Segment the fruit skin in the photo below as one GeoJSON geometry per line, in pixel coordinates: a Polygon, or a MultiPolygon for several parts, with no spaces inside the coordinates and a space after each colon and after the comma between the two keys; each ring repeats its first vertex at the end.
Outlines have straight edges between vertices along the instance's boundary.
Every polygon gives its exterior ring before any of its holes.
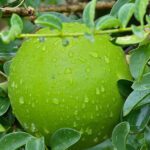
{"type": "MultiPolygon", "coordinates": [[[[81,37],[67,37],[69,44],[65,46],[62,45],[62,39],[58,37],[52,38],[47,38],[44,40],[40,40],[37,38],[30,38],[23,43],[12,63],[10,73],[8,90],[14,113],[20,122],[27,131],[32,133],[39,132],[44,135],[48,144],[51,135],[58,129],[66,127],[73,128],[82,132],[82,138],[72,149],[80,150],[97,144],[110,135],[113,128],[118,121],[123,104],[123,100],[118,91],[117,82],[120,79],[131,79],[131,78],[124,54],[121,48],[112,44],[109,40],[110,37],[106,35],[97,35],[94,42],[91,42],[83,36],[81,37]]],[[[77,23],[63,24],[63,32],[67,33],[78,32],[88,32],[89,30],[83,25],[77,23]]],[[[38,34],[51,32],[46,28],[38,31],[38,34]]],[[[56,31],[50,31],[55,33],[56,31]]]]}

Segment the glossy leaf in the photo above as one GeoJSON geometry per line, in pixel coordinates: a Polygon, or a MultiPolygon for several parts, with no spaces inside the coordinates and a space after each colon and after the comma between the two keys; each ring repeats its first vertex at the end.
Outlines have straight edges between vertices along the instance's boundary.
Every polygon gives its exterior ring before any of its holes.
{"type": "Polygon", "coordinates": [[[96,24],[96,28],[97,30],[102,29],[100,30],[107,29],[116,28],[120,26],[121,25],[119,20],[116,18],[112,16],[108,15],[101,17],[97,22],[96,24]]]}
{"type": "Polygon", "coordinates": [[[111,10],[110,15],[115,16],[117,16],[118,12],[121,7],[122,6],[130,1],[131,0],[117,0],[117,1],[113,6],[111,10]]]}
{"type": "Polygon", "coordinates": [[[128,3],[124,5],[120,8],[120,9],[118,13],[118,17],[121,23],[122,23],[122,27],[125,28],[130,20],[134,13],[134,8],[135,8],[133,3],[128,3]]]}
{"type": "Polygon", "coordinates": [[[103,142],[93,147],[86,149],[87,150],[114,150],[112,143],[109,139],[107,140],[106,140],[103,142]]]}
{"type": "Polygon", "coordinates": [[[88,3],[83,12],[83,20],[86,25],[90,28],[93,29],[95,25],[94,22],[95,15],[96,1],[98,0],[92,0],[92,1],[88,3]]]}
{"type": "Polygon", "coordinates": [[[135,49],[131,55],[129,66],[130,67],[130,71],[132,75],[135,79],[137,79],[141,78],[142,75],[144,71],[146,65],[150,57],[150,45],[144,45],[142,46],[141,46],[136,49],[135,49]]]}
{"type": "Polygon", "coordinates": [[[142,101],[143,98],[147,96],[150,92],[150,90],[146,90],[142,91],[134,91],[130,94],[125,102],[124,106],[123,107],[123,116],[129,115],[128,114],[132,111],[130,110],[134,109],[137,104],[142,101]]]}
{"type": "Polygon", "coordinates": [[[4,72],[8,77],[9,74],[10,66],[12,62],[13,61],[8,61],[6,62],[5,62],[3,66],[4,72]]]}
{"type": "Polygon", "coordinates": [[[150,0],[136,0],[135,3],[135,16],[138,21],[143,25],[144,23],[144,19],[143,19],[146,12],[146,9],[148,5],[149,1],[150,0]]]}
{"type": "Polygon", "coordinates": [[[143,28],[142,27],[138,27],[134,25],[130,26],[132,27],[132,31],[134,34],[135,35],[140,38],[142,39],[143,37],[145,40],[145,34],[147,33],[145,33],[143,28]]]}
{"type": "Polygon", "coordinates": [[[45,150],[45,146],[44,139],[43,137],[41,138],[31,138],[27,143],[25,147],[25,150],[45,150]]]}
{"type": "Polygon", "coordinates": [[[150,81],[149,83],[150,79],[150,73],[147,73],[143,75],[141,80],[137,81],[136,80],[132,86],[133,89],[138,90],[145,90],[150,89],[150,81]]]}
{"type": "Polygon", "coordinates": [[[137,44],[143,42],[146,38],[148,34],[145,34],[143,38],[140,38],[135,35],[134,35],[127,36],[117,37],[115,43],[121,45],[126,45],[137,44]]]}
{"type": "Polygon", "coordinates": [[[150,94],[148,95],[144,98],[143,98],[141,102],[137,104],[136,108],[138,108],[148,104],[150,104],[150,94]]]}
{"type": "Polygon", "coordinates": [[[117,82],[117,83],[119,90],[120,94],[125,98],[127,98],[132,91],[133,91],[131,87],[133,82],[128,80],[126,80],[122,79],[117,82]]]}
{"type": "Polygon", "coordinates": [[[63,128],[58,130],[52,135],[50,142],[50,143],[52,150],[65,150],[67,149],[74,144],[79,141],[79,140],[81,136],[79,132],[73,129],[67,128],[63,128]]]}
{"type": "Polygon", "coordinates": [[[6,113],[10,105],[10,103],[8,99],[6,98],[4,98],[0,97],[0,116],[1,116],[6,113]]]}
{"type": "Polygon", "coordinates": [[[150,107],[148,106],[146,106],[144,107],[134,111],[127,117],[127,120],[130,124],[132,133],[133,132],[140,132],[146,127],[148,122],[149,122],[150,118],[150,107]]]}
{"type": "Polygon", "coordinates": [[[126,150],[126,145],[127,135],[128,135],[130,131],[130,127],[128,122],[123,122],[119,124],[114,128],[112,135],[112,142],[114,146],[117,150],[126,150]]]}
{"type": "Polygon", "coordinates": [[[32,138],[34,137],[29,134],[24,132],[13,132],[15,133],[11,133],[4,136],[0,139],[0,148],[3,150],[15,150],[26,144],[31,138],[32,138]]]}
{"type": "Polygon", "coordinates": [[[10,25],[11,23],[11,26],[9,30],[1,32],[0,36],[3,42],[8,43],[9,43],[14,40],[15,40],[15,38],[19,36],[21,33],[23,29],[23,24],[21,19],[18,15],[14,14],[13,14],[11,18],[10,25]]]}
{"type": "Polygon", "coordinates": [[[62,23],[60,19],[61,18],[59,18],[56,16],[52,14],[44,14],[40,16],[35,20],[35,23],[45,27],[48,27],[60,30],[62,29],[62,23]]]}

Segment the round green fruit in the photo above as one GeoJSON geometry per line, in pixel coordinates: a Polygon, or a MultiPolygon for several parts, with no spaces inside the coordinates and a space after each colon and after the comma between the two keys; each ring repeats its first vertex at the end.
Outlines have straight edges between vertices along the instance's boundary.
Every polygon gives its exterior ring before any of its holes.
{"type": "MultiPolygon", "coordinates": [[[[117,86],[117,81],[120,79],[130,79],[130,73],[125,58],[124,53],[120,47],[113,45],[110,41],[110,37],[106,35],[96,35],[93,43],[83,36],[77,37],[67,37],[64,43],[61,37],[45,38],[46,39],[33,38],[27,39],[22,45],[12,63],[10,73],[8,90],[14,113],[22,125],[27,131],[32,133],[39,132],[44,135],[48,143],[51,136],[58,128],[74,128],[82,133],[82,137],[80,141],[71,148],[73,149],[80,150],[95,145],[103,140],[110,135],[119,118],[123,103],[123,99],[119,93],[117,86]],[[67,39],[68,44],[65,43],[67,39]]],[[[82,32],[90,32],[83,24],[74,23],[72,24],[64,24],[62,33],[67,34],[82,32]]],[[[50,31],[47,27],[37,32],[39,34],[55,33],[59,31],[54,30],[50,31]]]]}

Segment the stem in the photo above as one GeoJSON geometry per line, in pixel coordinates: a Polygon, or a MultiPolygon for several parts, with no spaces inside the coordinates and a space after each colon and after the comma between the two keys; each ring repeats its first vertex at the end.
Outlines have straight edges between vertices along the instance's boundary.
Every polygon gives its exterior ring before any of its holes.
{"type": "MultiPolygon", "coordinates": [[[[33,37],[31,38],[42,37],[75,37],[84,36],[85,34],[84,32],[81,32],[77,33],[62,33],[48,34],[22,34],[17,38],[33,37]]],[[[109,34],[114,33],[119,33],[132,31],[132,28],[130,27],[127,28],[115,29],[100,31],[96,31],[95,30],[94,35],[109,34]]]]}

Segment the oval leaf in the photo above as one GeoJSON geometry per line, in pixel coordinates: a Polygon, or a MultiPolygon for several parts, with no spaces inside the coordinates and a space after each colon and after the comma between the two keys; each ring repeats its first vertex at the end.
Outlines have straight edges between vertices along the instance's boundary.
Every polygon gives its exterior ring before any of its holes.
{"type": "Polygon", "coordinates": [[[102,17],[97,21],[96,25],[96,29],[98,30],[101,29],[101,30],[105,29],[109,29],[119,27],[120,25],[120,21],[116,18],[112,16],[108,15],[102,17]]]}
{"type": "Polygon", "coordinates": [[[150,90],[147,90],[143,91],[134,91],[130,94],[125,102],[124,106],[123,107],[123,114],[124,116],[128,115],[131,111],[138,103],[142,101],[143,98],[147,96],[150,92],[150,90]]]}
{"type": "Polygon", "coordinates": [[[135,79],[140,79],[142,77],[145,67],[147,63],[150,58],[150,45],[145,45],[141,46],[134,50],[132,54],[131,55],[129,64],[130,70],[130,71],[132,75],[135,79]]]}
{"type": "Polygon", "coordinates": [[[130,1],[131,0],[117,0],[117,1],[113,6],[110,13],[111,16],[117,16],[118,12],[121,7],[122,6],[130,1]]]}
{"type": "Polygon", "coordinates": [[[45,150],[45,146],[44,139],[43,137],[39,138],[31,138],[27,143],[25,147],[25,150],[45,150]]]}
{"type": "Polygon", "coordinates": [[[130,127],[128,122],[123,122],[119,124],[114,128],[112,135],[112,142],[114,146],[117,150],[126,150],[126,145],[127,135],[128,135],[130,131],[130,127]]]}
{"type": "Polygon", "coordinates": [[[0,116],[1,116],[6,113],[10,105],[10,100],[9,102],[8,98],[4,98],[0,97],[0,116]]]}
{"type": "Polygon", "coordinates": [[[150,89],[150,81],[149,83],[150,79],[150,73],[147,73],[146,75],[145,73],[140,81],[135,81],[133,85],[132,86],[133,89],[138,90],[145,90],[150,89]]]}
{"type": "Polygon", "coordinates": [[[92,1],[88,3],[84,10],[83,15],[83,20],[86,25],[90,28],[92,28],[90,29],[94,28],[94,21],[95,15],[96,1],[98,0],[92,0],[92,1]]]}
{"type": "Polygon", "coordinates": [[[56,16],[52,14],[42,14],[42,15],[38,17],[35,21],[35,23],[45,27],[48,27],[60,30],[62,29],[62,23],[59,17],[56,16]]]}
{"type": "Polygon", "coordinates": [[[132,16],[134,13],[134,8],[135,8],[133,3],[130,3],[123,5],[120,9],[118,13],[118,17],[121,23],[122,23],[122,27],[124,27],[125,28],[130,20],[132,16]]]}
{"type": "Polygon", "coordinates": [[[79,140],[81,136],[79,132],[73,129],[67,128],[63,128],[58,130],[52,135],[50,142],[50,143],[52,150],[65,150],[67,149],[74,144],[79,141],[79,140]]]}
{"type": "Polygon", "coordinates": [[[146,9],[148,5],[149,1],[150,0],[136,0],[135,3],[135,15],[136,19],[141,23],[142,26],[144,23],[144,19],[143,19],[146,12],[146,9]]]}
{"type": "Polygon", "coordinates": [[[0,148],[3,150],[15,150],[26,144],[27,142],[28,141],[32,138],[34,137],[29,134],[24,132],[14,132],[16,133],[11,133],[4,136],[0,139],[0,148]]]}

